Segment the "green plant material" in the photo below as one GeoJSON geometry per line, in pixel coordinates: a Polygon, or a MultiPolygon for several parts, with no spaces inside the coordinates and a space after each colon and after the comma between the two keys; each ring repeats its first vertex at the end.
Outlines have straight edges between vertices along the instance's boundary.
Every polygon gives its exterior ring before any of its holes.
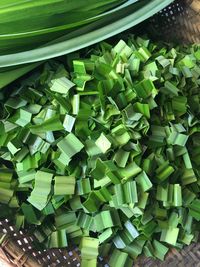
{"type": "MultiPolygon", "coordinates": [[[[35,0],[34,3],[25,3],[21,1],[16,5],[14,5],[10,8],[1,4],[3,17],[1,14],[2,35],[0,35],[1,43],[0,49],[2,56],[0,56],[0,67],[15,65],[38,61],[58,56],[75,51],[103,40],[134,26],[146,19],[170,4],[174,0],[154,0],[148,1],[144,0],[134,1],[112,0],[106,1],[90,1],[86,4],[81,1],[77,1],[75,9],[73,0],[70,2],[58,0],[41,2],[35,0]],[[43,45],[43,47],[37,48],[38,45],[43,45]],[[51,20],[52,16],[57,18],[51,20]],[[28,17],[29,23],[26,22],[28,17]]],[[[145,56],[147,59],[150,55],[143,47],[140,52],[141,57],[145,56]]]]}
{"type": "Polygon", "coordinates": [[[64,119],[63,124],[64,129],[68,132],[71,132],[72,130],[76,119],[74,117],[67,114],[66,114],[64,119]]]}
{"type": "Polygon", "coordinates": [[[27,222],[31,224],[41,225],[39,224],[41,224],[40,219],[40,214],[38,212],[32,205],[23,203],[21,206],[21,209],[24,215],[27,222]]]}
{"type": "Polygon", "coordinates": [[[109,148],[111,147],[111,143],[110,142],[103,133],[102,133],[98,139],[97,139],[95,143],[100,150],[104,153],[106,153],[109,148]]]}
{"type": "Polygon", "coordinates": [[[29,203],[30,203],[35,207],[40,210],[42,210],[47,205],[49,196],[51,189],[51,184],[53,175],[50,173],[45,172],[41,171],[38,171],[35,175],[35,185],[33,190],[29,198],[27,199],[29,203]]]}
{"type": "Polygon", "coordinates": [[[1,91],[0,105],[2,109],[0,121],[0,203],[13,211],[11,216],[2,207],[1,218],[6,217],[16,222],[18,228],[34,229],[34,234],[41,245],[48,247],[66,247],[72,243],[81,244],[82,266],[97,266],[97,256],[107,255],[110,266],[132,266],[132,260],[141,254],[163,260],[170,246],[181,247],[194,241],[199,228],[200,212],[199,186],[200,158],[199,140],[200,136],[199,119],[200,110],[199,83],[200,74],[198,70],[200,62],[196,55],[199,46],[173,48],[153,43],[145,39],[131,35],[114,46],[104,42],[94,48],[82,52],[83,58],[78,54],[70,54],[63,60],[53,60],[14,86],[12,92],[6,88],[1,91]]]}
{"type": "Polygon", "coordinates": [[[83,237],[81,240],[80,247],[82,258],[82,266],[90,266],[92,267],[97,265],[98,248],[99,244],[99,240],[94,238],[87,237],[83,237]]]}
{"type": "Polygon", "coordinates": [[[27,112],[27,111],[23,109],[19,109],[15,114],[15,115],[10,118],[9,121],[18,125],[22,127],[28,125],[26,124],[30,123],[31,119],[32,116],[30,112],[27,112]]]}
{"type": "Polygon", "coordinates": [[[192,217],[194,217],[198,222],[200,219],[200,208],[199,203],[200,205],[200,200],[198,199],[194,199],[196,200],[193,200],[189,207],[190,208],[189,213],[192,217]]]}
{"type": "Polygon", "coordinates": [[[27,65],[19,67],[12,69],[13,68],[4,71],[0,71],[0,89],[1,89],[9,84],[13,82],[17,79],[34,69],[41,64],[43,63],[41,62],[39,63],[27,64],[27,65]]]}
{"type": "Polygon", "coordinates": [[[51,235],[49,239],[49,247],[52,248],[62,248],[66,247],[68,243],[67,242],[66,232],[63,228],[63,230],[59,230],[51,233],[51,235]]]}
{"type": "Polygon", "coordinates": [[[50,90],[55,92],[63,94],[67,94],[70,89],[74,86],[76,85],[71,82],[71,81],[64,77],[58,79],[52,80],[52,84],[50,88],[50,90]]]}
{"type": "Polygon", "coordinates": [[[70,161],[72,156],[73,156],[81,150],[84,146],[73,133],[70,133],[64,138],[60,141],[59,141],[57,145],[61,152],[65,154],[67,159],[70,161]]]}
{"type": "Polygon", "coordinates": [[[91,190],[90,179],[86,178],[85,179],[81,179],[77,181],[77,186],[78,194],[81,195],[86,194],[91,192],[91,190]]]}
{"type": "Polygon", "coordinates": [[[111,256],[109,261],[109,265],[112,267],[116,266],[116,262],[119,267],[128,266],[128,267],[132,266],[132,262],[128,255],[128,253],[123,252],[117,249],[114,249],[114,250],[111,256]]]}
{"type": "Polygon", "coordinates": [[[169,166],[169,162],[165,161],[167,162],[162,163],[156,170],[157,177],[159,181],[163,181],[165,180],[174,172],[174,168],[171,166],[169,166]]]}
{"type": "Polygon", "coordinates": [[[142,173],[138,175],[135,179],[136,181],[140,186],[143,192],[147,191],[148,190],[152,187],[152,184],[150,180],[146,174],[147,173],[143,172],[142,173]]]}
{"type": "Polygon", "coordinates": [[[120,220],[119,217],[118,213],[114,210],[110,210],[112,211],[103,211],[97,214],[94,218],[94,223],[97,231],[99,232],[107,228],[110,228],[116,226],[114,225],[118,225],[120,220]]]}
{"type": "Polygon", "coordinates": [[[75,190],[75,177],[71,176],[56,176],[54,177],[55,181],[54,190],[54,195],[73,195],[75,190]]]}
{"type": "Polygon", "coordinates": [[[163,229],[162,232],[160,240],[169,244],[176,245],[177,237],[178,239],[179,228],[169,228],[167,229],[163,229]]]}

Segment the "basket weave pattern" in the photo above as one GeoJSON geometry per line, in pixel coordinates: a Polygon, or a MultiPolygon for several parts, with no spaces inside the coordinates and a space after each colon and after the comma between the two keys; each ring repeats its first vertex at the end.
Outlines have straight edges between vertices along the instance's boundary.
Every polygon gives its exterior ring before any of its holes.
{"type": "Polygon", "coordinates": [[[75,267],[80,267],[80,258],[78,248],[68,249],[60,249],[38,250],[34,249],[34,237],[31,236],[24,231],[18,231],[7,221],[9,220],[5,220],[0,222],[0,232],[3,236],[3,241],[1,245],[0,254],[4,256],[12,265],[10,266],[23,267],[42,267],[40,266],[49,267],[68,267],[66,266],[75,267]]]}
{"type": "Polygon", "coordinates": [[[173,41],[177,41],[179,43],[200,43],[200,0],[175,0],[172,4],[161,11],[156,15],[151,18],[148,22],[148,26],[151,25],[147,29],[150,36],[154,35],[153,36],[160,40],[164,40],[169,42],[173,41]]]}

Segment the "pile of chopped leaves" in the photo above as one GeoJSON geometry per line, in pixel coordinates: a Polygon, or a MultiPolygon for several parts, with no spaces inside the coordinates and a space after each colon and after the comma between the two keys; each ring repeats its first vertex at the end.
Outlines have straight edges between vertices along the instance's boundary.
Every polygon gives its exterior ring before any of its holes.
{"type": "Polygon", "coordinates": [[[114,46],[104,42],[89,50],[85,50],[80,54],[72,54],[58,61],[51,61],[45,64],[42,71],[38,69],[28,77],[1,92],[0,150],[0,218],[13,218],[18,228],[29,228],[38,241],[48,247],[65,247],[69,244],[79,244],[82,258],[82,266],[96,266],[98,255],[109,256],[108,261],[110,266],[124,267],[132,266],[133,259],[143,253],[147,256],[163,259],[170,246],[180,248],[197,240],[199,231],[200,207],[200,47],[196,46],[172,48],[170,45],[156,44],[138,37],[130,36],[126,41],[121,40],[114,46]]]}

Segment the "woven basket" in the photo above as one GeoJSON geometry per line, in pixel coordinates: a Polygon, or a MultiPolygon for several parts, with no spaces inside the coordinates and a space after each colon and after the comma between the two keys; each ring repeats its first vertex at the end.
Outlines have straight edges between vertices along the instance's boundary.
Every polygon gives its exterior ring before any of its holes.
{"type": "Polygon", "coordinates": [[[176,0],[170,5],[148,20],[148,24],[145,24],[147,32],[148,32],[149,36],[155,38],[159,40],[163,40],[169,42],[173,41],[179,43],[200,43],[200,0],[176,0]]]}
{"type": "MultiPolygon", "coordinates": [[[[34,249],[34,238],[32,237],[24,231],[18,231],[6,220],[0,222],[0,238],[1,242],[0,253],[0,267],[14,266],[21,267],[40,267],[38,266],[51,267],[80,266],[80,255],[78,248],[58,249],[53,249],[40,251],[34,249]]],[[[182,43],[200,43],[200,0],[176,0],[169,6],[150,19],[145,23],[142,26],[151,38],[182,43]]],[[[149,258],[141,257],[134,263],[134,266],[139,267],[172,267],[176,266],[185,267],[196,267],[200,266],[200,243],[193,244],[180,251],[173,249],[168,253],[164,262],[157,260],[153,260],[149,258]]],[[[105,261],[101,259],[99,265],[101,266],[105,266],[105,261]]]]}

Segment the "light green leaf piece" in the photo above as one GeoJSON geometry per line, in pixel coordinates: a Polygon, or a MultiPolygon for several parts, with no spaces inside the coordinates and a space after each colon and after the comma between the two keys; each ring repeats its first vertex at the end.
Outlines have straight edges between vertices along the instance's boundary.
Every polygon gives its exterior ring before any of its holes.
{"type": "Polygon", "coordinates": [[[186,233],[184,233],[184,235],[182,239],[181,240],[184,244],[189,245],[190,245],[194,237],[194,235],[186,233]]]}
{"type": "Polygon", "coordinates": [[[110,201],[111,199],[111,194],[108,189],[104,186],[105,187],[102,187],[98,190],[94,191],[96,195],[100,200],[100,201],[105,202],[110,201]]]}
{"type": "Polygon", "coordinates": [[[22,162],[17,163],[16,166],[17,171],[29,171],[27,170],[38,168],[39,164],[39,162],[41,159],[41,154],[38,152],[36,153],[35,154],[31,156],[32,155],[27,155],[22,161],[22,162]]]}
{"type": "Polygon", "coordinates": [[[53,231],[49,239],[49,247],[52,248],[66,248],[68,245],[66,233],[66,230],[65,229],[61,229],[63,230],[59,230],[54,232],[53,231]]]}
{"type": "Polygon", "coordinates": [[[70,89],[76,85],[70,81],[70,80],[65,77],[63,77],[58,79],[52,80],[50,88],[51,91],[56,92],[62,94],[67,94],[70,89]]]}
{"type": "Polygon", "coordinates": [[[13,109],[18,109],[23,107],[27,105],[27,101],[23,99],[14,98],[10,98],[10,100],[9,98],[5,104],[6,107],[9,107],[13,109]]]}
{"type": "Polygon", "coordinates": [[[117,171],[117,169],[115,165],[112,160],[107,161],[103,161],[99,158],[98,157],[95,163],[95,165],[91,172],[91,176],[95,179],[99,180],[105,177],[105,174],[109,174],[108,173],[113,171],[117,171]]]}
{"type": "Polygon", "coordinates": [[[79,226],[84,229],[90,230],[93,222],[93,217],[89,215],[82,212],[81,211],[78,215],[77,222],[76,222],[78,226],[79,226]]]}
{"type": "Polygon", "coordinates": [[[88,140],[90,139],[86,140],[85,145],[85,149],[88,155],[88,156],[92,157],[99,156],[101,153],[102,155],[102,152],[99,148],[95,143],[93,140],[88,140]]]}
{"type": "Polygon", "coordinates": [[[109,211],[103,211],[101,212],[94,217],[94,223],[96,228],[98,232],[103,230],[107,228],[113,227],[115,224],[115,222],[113,222],[112,215],[113,214],[109,211]]]}
{"type": "Polygon", "coordinates": [[[186,113],[187,109],[187,98],[182,96],[177,96],[179,97],[173,97],[172,102],[172,107],[175,112],[176,113],[180,115],[178,116],[180,116],[186,113]]]}
{"type": "Polygon", "coordinates": [[[53,174],[42,171],[37,171],[37,172],[35,175],[35,185],[33,190],[29,198],[28,197],[28,202],[32,204],[33,206],[39,210],[42,210],[47,205],[49,198],[49,197],[51,190],[51,186],[53,175],[53,174]]]}
{"type": "Polygon", "coordinates": [[[181,178],[182,180],[182,184],[185,185],[195,183],[197,180],[197,178],[193,170],[194,169],[185,169],[181,178]]]}
{"type": "Polygon", "coordinates": [[[9,121],[18,125],[22,127],[23,127],[30,123],[31,122],[32,114],[21,108],[19,109],[18,109],[14,116],[12,116],[9,120],[9,121]]]}
{"type": "Polygon", "coordinates": [[[69,164],[71,159],[63,152],[61,152],[58,157],[56,157],[53,161],[56,166],[61,170],[65,170],[66,166],[67,165],[69,164]]]}
{"type": "Polygon", "coordinates": [[[115,159],[113,159],[119,167],[123,167],[122,168],[126,166],[130,153],[131,152],[125,151],[122,149],[120,149],[115,153],[114,158],[115,159]]]}
{"type": "Polygon", "coordinates": [[[20,184],[28,183],[29,182],[35,179],[36,170],[35,172],[35,170],[31,170],[29,171],[24,171],[18,172],[18,179],[20,184]]]}
{"type": "Polygon", "coordinates": [[[95,259],[90,260],[86,259],[82,259],[81,263],[81,267],[96,267],[97,265],[97,260],[95,259]]]}
{"type": "Polygon", "coordinates": [[[108,262],[111,267],[115,267],[117,262],[117,266],[119,267],[123,267],[128,266],[126,267],[131,267],[132,261],[129,257],[128,253],[123,252],[117,249],[113,249],[115,250],[113,251],[109,260],[109,262],[108,262]]]}
{"type": "Polygon", "coordinates": [[[124,168],[120,168],[119,171],[120,176],[123,177],[122,180],[123,183],[127,182],[126,181],[140,173],[143,170],[134,162],[133,162],[129,164],[124,168]]]}
{"type": "Polygon", "coordinates": [[[135,179],[136,181],[140,186],[143,192],[145,192],[149,190],[152,186],[152,184],[146,173],[143,171],[142,173],[138,175],[135,179]]]}
{"type": "Polygon", "coordinates": [[[101,233],[98,237],[99,238],[99,242],[100,244],[106,241],[107,241],[111,238],[113,234],[113,230],[110,228],[107,229],[101,233]]]}
{"type": "Polygon", "coordinates": [[[92,260],[97,259],[98,253],[99,240],[96,238],[87,237],[83,237],[81,240],[80,245],[81,254],[83,259],[88,260],[92,260]]]}
{"type": "Polygon", "coordinates": [[[64,129],[68,132],[72,132],[72,130],[74,126],[74,124],[76,120],[74,117],[67,114],[66,114],[64,119],[63,124],[64,129]]]}
{"type": "Polygon", "coordinates": [[[134,181],[129,181],[123,185],[123,189],[126,201],[126,203],[131,204],[137,203],[138,201],[138,195],[137,191],[136,182],[134,181]]]}
{"type": "Polygon", "coordinates": [[[185,166],[186,169],[192,169],[192,165],[190,157],[187,151],[183,156],[183,159],[185,166]]]}
{"type": "Polygon", "coordinates": [[[168,197],[168,185],[164,186],[159,185],[157,186],[156,199],[162,201],[167,201],[168,197]]]}
{"type": "Polygon", "coordinates": [[[145,46],[141,46],[138,50],[138,52],[141,56],[143,60],[143,62],[145,62],[151,57],[151,53],[150,52],[145,46]]]}
{"type": "Polygon", "coordinates": [[[175,246],[176,244],[179,232],[179,228],[170,228],[166,229],[163,229],[161,233],[161,236],[160,241],[162,241],[175,246]]]}
{"type": "Polygon", "coordinates": [[[78,193],[79,195],[83,195],[91,192],[91,187],[90,180],[89,178],[85,178],[83,179],[77,180],[77,187],[78,193]]]}
{"type": "Polygon", "coordinates": [[[126,229],[133,239],[137,238],[139,235],[139,233],[132,223],[130,221],[126,221],[124,225],[126,229]]]}
{"type": "Polygon", "coordinates": [[[109,150],[111,146],[111,142],[109,140],[104,134],[105,133],[101,133],[101,134],[98,139],[97,139],[95,143],[100,150],[104,153],[105,153],[109,150]]]}
{"type": "Polygon", "coordinates": [[[15,138],[8,142],[7,147],[9,151],[10,151],[12,155],[14,155],[19,151],[21,150],[22,145],[21,141],[15,138]]]}
{"type": "Polygon", "coordinates": [[[60,119],[60,116],[56,115],[46,120],[40,124],[34,125],[30,127],[31,132],[34,134],[47,133],[45,132],[52,131],[56,131],[63,130],[64,128],[62,123],[60,119]]]}
{"type": "Polygon", "coordinates": [[[175,132],[172,132],[167,139],[167,140],[169,144],[183,146],[183,147],[185,146],[188,139],[188,136],[186,135],[175,132]]]}
{"type": "Polygon", "coordinates": [[[156,176],[159,181],[163,181],[167,179],[174,171],[174,168],[168,164],[170,163],[166,161],[167,162],[165,162],[156,169],[156,176]]]}
{"type": "Polygon", "coordinates": [[[171,64],[170,60],[161,55],[156,58],[156,59],[160,65],[164,68],[165,68],[170,65],[171,65],[171,64]]]}
{"type": "Polygon", "coordinates": [[[182,190],[180,185],[178,184],[174,184],[174,206],[179,207],[177,206],[182,206],[182,190]]]}
{"type": "Polygon", "coordinates": [[[134,88],[138,96],[139,97],[144,98],[144,99],[149,97],[150,96],[152,95],[150,94],[155,94],[156,90],[154,85],[152,81],[150,80],[144,79],[146,80],[144,80],[137,84],[136,85],[134,88]]]}
{"type": "Polygon", "coordinates": [[[182,64],[189,68],[193,68],[195,65],[195,58],[191,55],[186,55],[180,62],[179,60],[179,64],[182,65],[182,64]]]}
{"type": "Polygon", "coordinates": [[[149,63],[145,65],[143,74],[145,79],[148,79],[152,81],[156,81],[158,79],[157,75],[158,67],[156,63],[157,62],[152,62],[150,63],[149,63]]]}
{"type": "Polygon", "coordinates": [[[164,85],[165,86],[163,92],[172,96],[178,96],[178,91],[179,91],[177,87],[172,83],[168,81],[166,81],[164,85]]]}
{"type": "Polygon", "coordinates": [[[41,152],[43,154],[47,153],[48,149],[49,151],[50,145],[50,144],[46,142],[41,138],[40,137],[37,137],[30,139],[29,148],[30,154],[33,155],[38,152],[41,152]]]}
{"type": "Polygon", "coordinates": [[[124,57],[125,55],[126,58],[130,57],[133,52],[131,48],[122,40],[120,40],[117,45],[113,48],[113,52],[118,54],[122,57],[124,57]]]}
{"type": "Polygon", "coordinates": [[[94,192],[91,192],[88,197],[82,204],[84,208],[85,208],[87,212],[91,212],[92,213],[97,211],[101,203],[100,204],[99,200],[94,192]]]}
{"type": "Polygon", "coordinates": [[[75,181],[76,183],[75,177],[71,176],[55,176],[54,178],[55,182],[54,187],[54,195],[70,195],[74,194],[75,190],[75,181]]]}
{"type": "Polygon", "coordinates": [[[150,113],[149,106],[148,104],[144,104],[137,102],[134,104],[133,103],[133,107],[134,111],[140,113],[144,115],[145,117],[150,118],[150,113]]]}
{"type": "Polygon", "coordinates": [[[74,94],[71,102],[72,106],[72,114],[74,115],[78,115],[80,107],[80,95],[79,94],[75,94],[75,96],[74,94]]]}
{"type": "Polygon", "coordinates": [[[117,184],[114,186],[114,190],[115,194],[113,197],[114,203],[118,206],[123,206],[121,205],[126,204],[126,201],[124,188],[122,184],[117,184]]]}
{"type": "MultiPolygon", "coordinates": [[[[76,74],[73,80],[73,81],[76,85],[76,89],[79,91],[84,91],[86,84],[88,81],[92,80],[92,76],[87,74],[85,66],[86,62],[81,61],[77,60],[73,60],[73,63],[74,71],[76,74]]],[[[92,61],[91,63],[93,64],[92,61]]]]}
{"type": "Polygon", "coordinates": [[[65,213],[61,213],[61,214],[56,216],[55,218],[55,222],[56,228],[61,229],[66,229],[69,224],[74,224],[76,220],[76,215],[74,211],[68,211],[65,213]]]}
{"type": "Polygon", "coordinates": [[[76,154],[82,150],[84,146],[79,140],[73,133],[70,133],[64,138],[60,141],[59,141],[57,145],[61,152],[63,152],[69,159],[76,154]]]}
{"type": "Polygon", "coordinates": [[[137,208],[143,209],[147,208],[146,207],[149,196],[149,193],[145,192],[144,192],[140,193],[140,195],[139,200],[137,206],[139,207],[137,208]]]}

